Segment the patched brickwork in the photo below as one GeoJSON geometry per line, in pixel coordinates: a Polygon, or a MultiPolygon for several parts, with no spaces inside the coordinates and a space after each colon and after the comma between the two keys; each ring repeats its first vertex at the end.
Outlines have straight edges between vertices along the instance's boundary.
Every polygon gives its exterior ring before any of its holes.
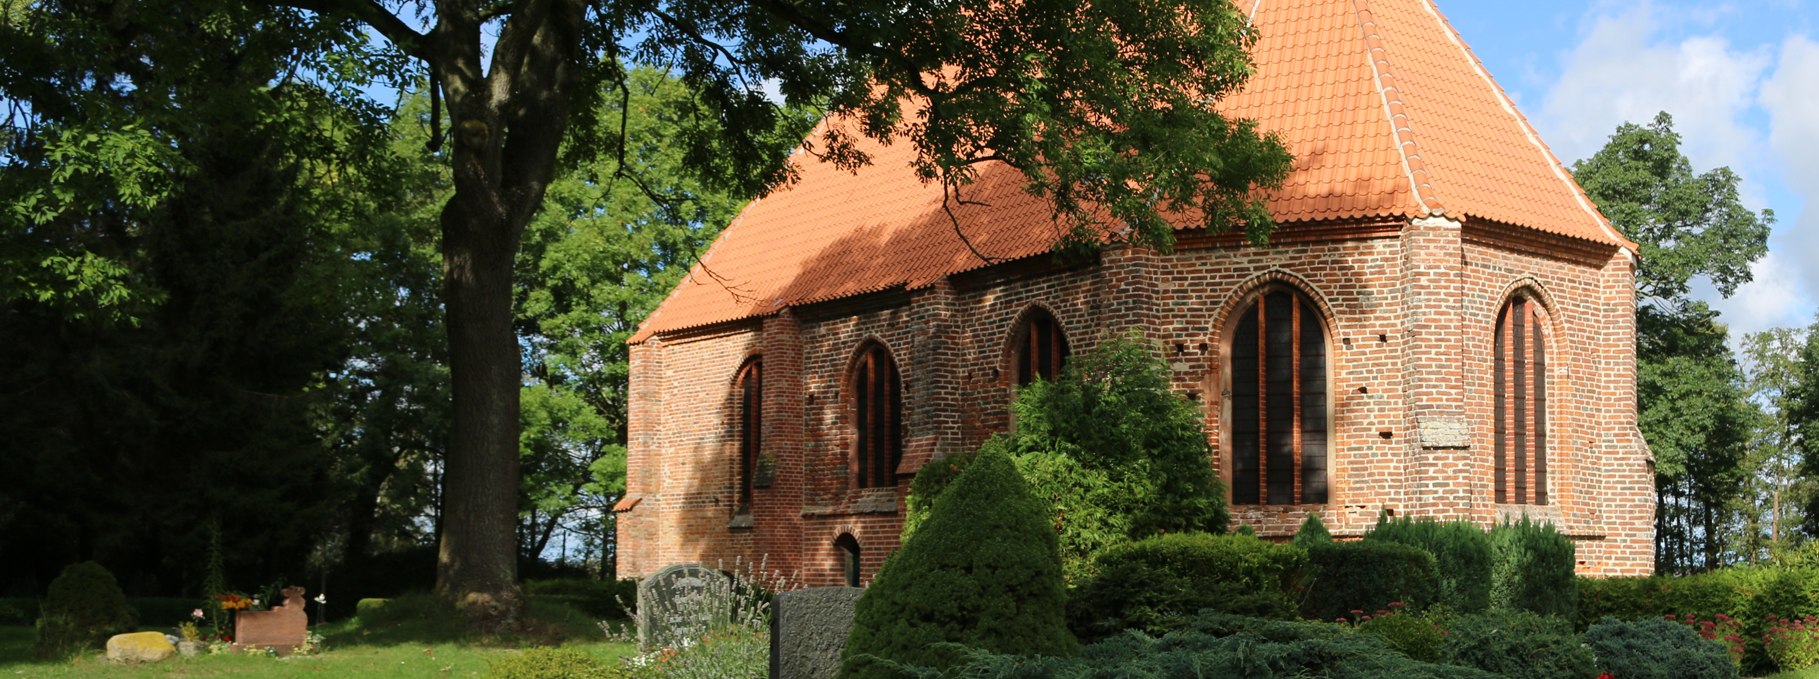
{"type": "Polygon", "coordinates": [[[897,543],[908,479],[922,465],[971,447],[1012,425],[1008,405],[1015,380],[1010,342],[1032,307],[1053,315],[1077,355],[1108,334],[1136,330],[1154,342],[1173,370],[1175,389],[1202,405],[1215,458],[1208,463],[1229,483],[1229,341],[1239,308],[1248,295],[1267,286],[1292,286],[1316,305],[1329,345],[1329,493],[1326,505],[1235,505],[1233,519],[1265,536],[1288,537],[1311,510],[1319,510],[1335,535],[1359,535],[1386,509],[1396,514],[1468,519],[1484,525],[1522,514],[1554,522],[1580,543],[1580,572],[1607,575],[1648,573],[1652,564],[1653,495],[1648,453],[1635,427],[1633,259],[1619,247],[1436,217],[1409,222],[1324,225],[1317,232],[1287,228],[1268,249],[1187,234],[1174,254],[1115,248],[1090,261],[1025,260],[951,276],[926,286],[792,308],[759,319],[658,335],[633,347],[630,471],[619,523],[620,575],[633,577],[674,563],[761,560],[814,586],[844,585],[837,539],[848,533],[860,544],[862,581],[868,581],[897,543]],[[1544,505],[1497,505],[1492,480],[1492,343],[1498,312],[1518,290],[1544,309],[1547,360],[1548,500],[1544,505]],[[850,371],[857,351],[869,340],[889,349],[902,375],[906,449],[895,487],[860,489],[856,481],[850,371]],[[736,372],[753,355],[764,358],[764,444],[769,483],[755,489],[750,526],[731,521],[738,490],[736,372]]]}

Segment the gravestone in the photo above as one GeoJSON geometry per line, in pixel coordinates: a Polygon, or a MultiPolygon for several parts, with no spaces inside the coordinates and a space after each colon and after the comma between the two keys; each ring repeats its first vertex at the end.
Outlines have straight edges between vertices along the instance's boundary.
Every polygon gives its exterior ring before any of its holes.
{"type": "Polygon", "coordinates": [[[304,598],[305,588],[294,586],[283,589],[284,602],[265,611],[241,611],[235,615],[235,628],[234,645],[235,650],[254,649],[269,649],[280,655],[288,655],[307,642],[308,622],[304,598]]]}
{"type": "Polygon", "coordinates": [[[680,564],[665,568],[639,582],[637,600],[638,641],[642,649],[647,650],[677,646],[684,642],[699,639],[711,630],[730,624],[732,618],[733,600],[731,581],[727,576],[714,569],[699,564],[680,564]]]}
{"type": "Polygon", "coordinates": [[[837,675],[845,645],[854,620],[856,602],[864,592],[864,588],[844,587],[824,587],[777,594],[773,603],[771,630],[771,679],[831,679],[837,675]]]}

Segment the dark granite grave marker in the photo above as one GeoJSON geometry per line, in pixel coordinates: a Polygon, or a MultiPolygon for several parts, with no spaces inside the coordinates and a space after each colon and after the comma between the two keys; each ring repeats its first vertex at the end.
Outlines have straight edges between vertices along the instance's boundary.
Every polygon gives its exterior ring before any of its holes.
{"type": "Polygon", "coordinates": [[[831,679],[837,675],[845,645],[854,620],[855,606],[864,589],[849,587],[824,587],[777,594],[773,603],[771,630],[771,679],[831,679]]]}

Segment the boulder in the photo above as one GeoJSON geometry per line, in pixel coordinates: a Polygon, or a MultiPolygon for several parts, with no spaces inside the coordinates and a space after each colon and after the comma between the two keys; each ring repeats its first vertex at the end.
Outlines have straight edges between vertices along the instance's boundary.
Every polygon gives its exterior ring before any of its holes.
{"type": "Polygon", "coordinates": [[[162,632],[136,632],[116,635],[110,638],[106,645],[106,656],[109,661],[118,663],[162,661],[176,654],[176,649],[162,632]]]}

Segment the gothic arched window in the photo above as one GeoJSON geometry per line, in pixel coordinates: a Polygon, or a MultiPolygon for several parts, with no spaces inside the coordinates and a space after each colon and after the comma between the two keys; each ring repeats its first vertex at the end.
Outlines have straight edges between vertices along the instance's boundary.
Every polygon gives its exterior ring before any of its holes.
{"type": "Polygon", "coordinates": [[[1538,302],[1519,292],[1505,303],[1499,314],[1493,343],[1494,470],[1495,502],[1511,504],[1547,505],[1547,397],[1545,338],[1545,311],[1538,302]]]}
{"type": "Polygon", "coordinates": [[[1025,386],[1038,379],[1052,381],[1058,377],[1069,354],[1069,347],[1064,333],[1059,323],[1047,312],[1038,308],[1027,314],[1018,329],[1012,349],[1012,358],[1017,386],[1025,386]]]}
{"type": "Polygon", "coordinates": [[[762,361],[754,357],[741,369],[735,381],[735,391],[739,399],[738,420],[739,424],[738,437],[739,448],[736,514],[750,514],[753,504],[754,475],[762,451],[763,429],[763,418],[762,361]]]}
{"type": "Polygon", "coordinates": [[[1240,308],[1238,320],[1231,330],[1229,358],[1229,390],[1232,504],[1270,504],[1327,503],[1329,442],[1327,336],[1319,310],[1302,292],[1286,286],[1268,286],[1240,308]]]}
{"type": "Polygon", "coordinates": [[[896,485],[896,469],[901,460],[903,441],[901,383],[898,371],[889,352],[882,344],[870,342],[860,353],[853,367],[851,389],[856,441],[855,454],[858,488],[887,487],[896,485]]]}

